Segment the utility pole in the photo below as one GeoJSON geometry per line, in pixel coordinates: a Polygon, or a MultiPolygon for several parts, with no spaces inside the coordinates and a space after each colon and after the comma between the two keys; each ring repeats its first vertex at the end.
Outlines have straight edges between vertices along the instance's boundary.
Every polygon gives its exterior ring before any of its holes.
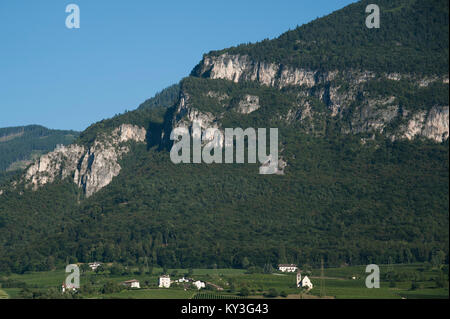
{"type": "Polygon", "coordinates": [[[149,271],[148,260],[146,255],[144,261],[145,259],[145,264],[146,268],[145,266],[145,272],[148,273],[149,271]]]}
{"type": "Polygon", "coordinates": [[[323,297],[325,296],[325,290],[324,273],[324,265],[323,256],[321,259],[321,268],[320,285],[320,296],[323,297]]]}

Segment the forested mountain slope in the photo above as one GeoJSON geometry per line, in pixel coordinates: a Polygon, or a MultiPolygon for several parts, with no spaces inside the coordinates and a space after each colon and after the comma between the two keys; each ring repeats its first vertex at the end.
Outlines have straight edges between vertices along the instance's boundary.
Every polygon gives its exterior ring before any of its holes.
{"type": "Polygon", "coordinates": [[[249,261],[251,265],[283,263],[319,264],[322,257],[327,265],[428,261],[441,252],[448,256],[449,237],[448,226],[448,70],[448,1],[403,0],[379,2],[382,18],[380,30],[365,29],[365,1],[350,6],[287,33],[276,39],[207,54],[188,77],[142,104],[138,109],[94,124],[82,133],[74,144],[58,149],[35,161],[26,172],[12,183],[0,186],[0,271],[48,270],[56,263],[99,260],[138,264],[146,262],[171,267],[241,267],[249,261]],[[181,124],[190,128],[195,120],[222,131],[228,127],[277,127],[279,131],[279,148],[283,166],[281,175],[259,175],[258,164],[172,164],[169,155],[171,130],[181,124]],[[402,34],[402,23],[424,25],[402,34]],[[380,57],[372,45],[386,39],[380,57]],[[366,63],[365,55],[378,57],[366,63]],[[401,45],[390,45],[400,39],[401,45]]]}
{"type": "Polygon", "coordinates": [[[367,29],[365,22],[366,18],[369,14],[365,12],[366,6],[375,2],[368,0],[364,0],[350,5],[327,16],[291,30],[272,40],[267,39],[254,44],[243,44],[236,47],[211,52],[205,56],[216,57],[224,54],[235,55],[247,55],[254,61],[287,65],[301,69],[306,69],[328,71],[348,69],[367,71],[397,73],[407,73],[421,75],[447,75],[449,56],[448,24],[449,8],[448,1],[442,0],[431,0],[427,1],[417,0],[381,0],[376,2],[380,9],[380,28],[367,29]]]}
{"type": "Polygon", "coordinates": [[[24,168],[39,156],[52,150],[59,144],[64,145],[72,143],[78,136],[80,132],[61,130],[53,130],[37,125],[0,128],[0,181],[7,176],[16,173],[16,171],[24,168]]]}

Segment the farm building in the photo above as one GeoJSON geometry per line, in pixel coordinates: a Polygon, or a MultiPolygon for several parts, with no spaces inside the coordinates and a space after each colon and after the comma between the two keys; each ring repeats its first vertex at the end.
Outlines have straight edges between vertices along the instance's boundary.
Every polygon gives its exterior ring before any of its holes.
{"type": "Polygon", "coordinates": [[[170,288],[171,283],[169,275],[164,275],[159,277],[159,287],[162,288],[170,288]]]}
{"type": "Polygon", "coordinates": [[[138,280],[134,279],[130,280],[122,282],[122,284],[128,287],[133,288],[140,288],[140,284],[138,280]]]}
{"type": "Polygon", "coordinates": [[[101,263],[97,262],[93,262],[88,264],[92,271],[93,270],[95,271],[100,265],[101,267],[101,263]]]}
{"type": "Polygon", "coordinates": [[[312,283],[308,277],[309,276],[305,276],[302,280],[301,283],[301,287],[304,288],[308,289],[309,290],[313,288],[313,284],[312,283]]]}
{"type": "Polygon", "coordinates": [[[296,265],[294,264],[279,264],[277,269],[283,272],[294,272],[298,269],[296,265]]]}
{"type": "Polygon", "coordinates": [[[306,288],[309,290],[313,288],[313,284],[312,283],[308,277],[309,276],[304,276],[302,280],[302,278],[300,270],[298,270],[297,273],[296,279],[297,287],[302,288],[306,288]]]}
{"type": "Polygon", "coordinates": [[[206,287],[205,282],[198,281],[194,281],[196,282],[193,282],[193,284],[199,291],[201,288],[205,288],[206,287]]]}

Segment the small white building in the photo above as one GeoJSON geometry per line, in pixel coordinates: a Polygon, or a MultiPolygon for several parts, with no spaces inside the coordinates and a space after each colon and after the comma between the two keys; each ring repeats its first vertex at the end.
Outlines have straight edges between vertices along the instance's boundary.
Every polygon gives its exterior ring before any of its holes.
{"type": "Polygon", "coordinates": [[[189,280],[183,277],[177,280],[175,280],[175,282],[182,283],[187,282],[185,283],[189,282],[189,280]]]}
{"type": "Polygon", "coordinates": [[[313,287],[313,285],[308,276],[305,276],[302,278],[300,269],[297,272],[296,279],[296,283],[298,288],[305,288],[308,290],[312,289],[313,287]]]}
{"type": "Polygon", "coordinates": [[[205,288],[206,287],[205,282],[198,281],[194,281],[196,282],[193,282],[193,284],[199,291],[201,288],[205,288]]]}
{"type": "Polygon", "coordinates": [[[299,268],[294,264],[279,264],[278,267],[279,270],[283,272],[294,272],[299,268]]]}
{"type": "Polygon", "coordinates": [[[95,271],[100,265],[101,267],[101,263],[97,262],[93,262],[88,264],[91,269],[91,270],[95,271]]]}
{"type": "Polygon", "coordinates": [[[301,287],[303,288],[307,288],[305,289],[309,290],[313,288],[313,284],[312,283],[308,277],[309,276],[305,276],[301,281],[301,287]]]}
{"type": "Polygon", "coordinates": [[[164,275],[159,277],[159,287],[162,288],[170,288],[171,283],[169,275],[164,275]]]}
{"type": "Polygon", "coordinates": [[[122,284],[128,287],[133,288],[140,288],[140,284],[138,280],[134,279],[130,280],[122,282],[122,284]]]}

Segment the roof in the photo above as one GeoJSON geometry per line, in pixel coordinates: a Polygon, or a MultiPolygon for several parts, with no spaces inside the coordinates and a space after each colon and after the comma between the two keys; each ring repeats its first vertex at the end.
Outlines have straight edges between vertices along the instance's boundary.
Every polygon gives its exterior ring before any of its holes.
{"type": "Polygon", "coordinates": [[[302,280],[302,281],[307,280],[309,280],[308,276],[304,276],[302,280]]]}
{"type": "Polygon", "coordinates": [[[134,279],[130,280],[128,280],[123,282],[123,283],[127,283],[140,282],[138,280],[134,279]]]}
{"type": "Polygon", "coordinates": [[[278,267],[297,267],[297,265],[293,264],[279,264],[278,267]]]}

